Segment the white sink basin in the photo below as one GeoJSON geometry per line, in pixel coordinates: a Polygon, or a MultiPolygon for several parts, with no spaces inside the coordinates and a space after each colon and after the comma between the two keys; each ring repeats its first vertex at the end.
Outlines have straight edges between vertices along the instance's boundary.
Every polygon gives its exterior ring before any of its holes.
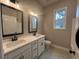
{"type": "Polygon", "coordinates": [[[40,35],[41,34],[37,34],[36,37],[39,37],[40,35]]]}
{"type": "Polygon", "coordinates": [[[19,40],[15,41],[11,41],[6,44],[6,47],[12,47],[23,43],[27,41],[25,40],[19,40]]]}

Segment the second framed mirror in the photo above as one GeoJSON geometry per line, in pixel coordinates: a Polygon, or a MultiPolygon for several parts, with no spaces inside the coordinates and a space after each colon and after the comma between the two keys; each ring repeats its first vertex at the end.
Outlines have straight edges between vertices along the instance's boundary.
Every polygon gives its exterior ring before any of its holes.
{"type": "Polygon", "coordinates": [[[30,15],[28,21],[28,32],[31,33],[36,33],[38,28],[38,17],[36,16],[30,15]]]}

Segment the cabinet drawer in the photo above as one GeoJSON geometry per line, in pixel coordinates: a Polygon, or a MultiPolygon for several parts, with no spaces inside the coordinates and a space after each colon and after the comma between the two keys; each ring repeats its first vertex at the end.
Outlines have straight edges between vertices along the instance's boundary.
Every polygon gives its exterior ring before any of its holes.
{"type": "Polygon", "coordinates": [[[11,52],[6,55],[5,54],[5,59],[14,59],[14,57],[20,54],[24,51],[31,51],[31,45],[28,45],[24,46],[11,52]]]}
{"type": "Polygon", "coordinates": [[[33,50],[37,48],[37,41],[33,41],[35,42],[32,42],[32,48],[33,50]]]}
{"type": "Polygon", "coordinates": [[[12,59],[31,59],[31,52],[29,51],[25,51],[27,50],[24,51],[18,55],[13,57],[12,59]]]}

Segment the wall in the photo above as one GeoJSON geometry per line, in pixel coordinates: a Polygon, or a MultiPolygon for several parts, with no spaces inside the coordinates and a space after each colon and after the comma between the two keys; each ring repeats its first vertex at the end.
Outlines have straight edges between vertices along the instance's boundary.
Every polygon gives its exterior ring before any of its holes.
{"type": "Polygon", "coordinates": [[[38,29],[38,33],[42,33],[42,21],[43,9],[39,3],[38,3],[34,0],[19,0],[20,2],[19,1],[20,7],[23,11],[24,15],[24,33],[27,34],[28,34],[28,15],[29,17],[30,13],[33,13],[37,15],[39,23],[38,26],[39,24],[38,29]]]}
{"type": "Polygon", "coordinates": [[[52,4],[47,7],[46,7],[44,11],[45,11],[44,18],[44,34],[46,35],[46,39],[50,40],[50,42],[51,40],[53,44],[59,45],[66,48],[72,48],[70,46],[71,42],[70,44],[71,38],[71,32],[72,28],[71,30],[72,24],[72,19],[75,18],[76,14],[75,16],[76,12],[76,0],[64,0],[59,2],[58,2],[54,4],[52,4]],[[53,24],[54,18],[53,11],[56,9],[62,8],[63,7],[67,7],[67,12],[66,25],[66,29],[64,30],[56,30],[53,28],[53,24]]]}

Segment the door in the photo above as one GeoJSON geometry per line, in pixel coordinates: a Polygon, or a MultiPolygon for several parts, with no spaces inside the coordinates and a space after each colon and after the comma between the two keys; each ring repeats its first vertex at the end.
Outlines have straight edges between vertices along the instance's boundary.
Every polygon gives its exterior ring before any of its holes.
{"type": "Polygon", "coordinates": [[[40,56],[43,52],[45,49],[45,39],[44,38],[40,38],[38,41],[38,56],[40,56]]]}
{"type": "Polygon", "coordinates": [[[38,50],[37,44],[38,44],[37,40],[33,42],[32,43],[32,49],[31,53],[32,59],[37,59],[38,56],[37,52],[38,54],[37,48],[38,50]]]}

